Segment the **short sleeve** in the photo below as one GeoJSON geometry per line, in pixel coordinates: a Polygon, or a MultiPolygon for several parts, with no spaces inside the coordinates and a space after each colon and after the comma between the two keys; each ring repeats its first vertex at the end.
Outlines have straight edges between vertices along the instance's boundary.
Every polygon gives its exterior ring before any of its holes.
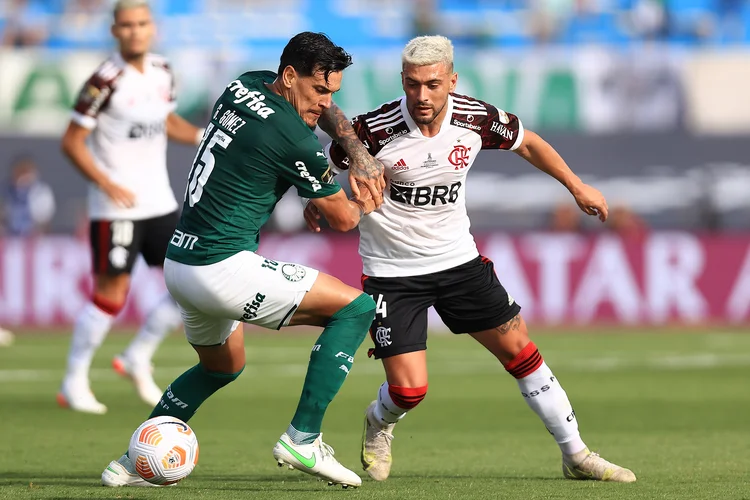
{"type": "Polygon", "coordinates": [[[88,79],[79,92],[73,108],[72,120],[79,125],[88,129],[92,129],[96,127],[98,115],[106,106],[109,101],[114,90],[114,84],[115,78],[108,78],[103,68],[101,69],[88,79]]]}
{"type": "Polygon", "coordinates": [[[482,125],[481,135],[482,137],[482,149],[500,149],[513,151],[519,147],[523,141],[524,129],[520,119],[515,115],[504,111],[490,104],[485,104],[487,115],[487,119],[482,125]]]}
{"type": "Polygon", "coordinates": [[[300,142],[295,154],[292,154],[282,168],[282,176],[296,188],[299,196],[305,198],[323,198],[337,193],[342,188],[333,178],[333,174],[329,166],[328,161],[321,145],[314,135],[311,135],[300,142]]]}

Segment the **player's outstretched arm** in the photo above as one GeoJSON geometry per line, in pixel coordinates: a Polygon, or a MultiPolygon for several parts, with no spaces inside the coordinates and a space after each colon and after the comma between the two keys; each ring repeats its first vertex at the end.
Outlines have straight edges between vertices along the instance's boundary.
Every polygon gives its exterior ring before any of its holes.
{"type": "Polygon", "coordinates": [[[169,139],[188,145],[196,145],[200,144],[203,135],[204,129],[196,127],[176,113],[173,112],[169,114],[166,121],[167,135],[169,139]]]}
{"type": "Polygon", "coordinates": [[[369,153],[358,137],[349,120],[336,104],[332,103],[331,107],[325,110],[318,122],[321,128],[343,148],[350,160],[349,169],[349,179],[352,192],[358,200],[363,200],[359,185],[365,186],[369,191],[377,209],[383,202],[382,192],[385,187],[384,170],[383,164],[369,153]]]}
{"type": "Polygon", "coordinates": [[[61,148],[64,154],[69,158],[76,168],[86,179],[94,184],[106,194],[117,205],[127,209],[135,205],[135,195],[130,191],[112,182],[110,178],[101,170],[97,166],[95,161],[86,143],[86,139],[91,131],[87,128],[71,121],[61,141],[61,148]]]}
{"type": "Polygon", "coordinates": [[[521,145],[514,151],[520,156],[540,170],[555,178],[569,190],[581,210],[590,215],[598,216],[602,222],[608,218],[608,208],[605,198],[601,192],[595,188],[582,182],[573,172],[555,149],[537,134],[529,130],[525,130],[524,136],[521,145]]]}

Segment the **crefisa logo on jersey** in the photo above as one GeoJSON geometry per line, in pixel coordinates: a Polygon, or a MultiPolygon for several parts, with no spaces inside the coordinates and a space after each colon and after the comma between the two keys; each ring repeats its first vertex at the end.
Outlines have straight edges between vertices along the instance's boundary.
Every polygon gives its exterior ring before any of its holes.
{"type": "Polygon", "coordinates": [[[300,173],[300,176],[309,180],[312,186],[313,192],[316,192],[321,189],[321,185],[319,180],[309,173],[306,166],[304,162],[300,161],[296,161],[295,165],[300,173]]]}
{"type": "Polygon", "coordinates": [[[247,88],[238,80],[235,80],[226,87],[233,93],[236,98],[233,102],[239,104],[249,100],[250,101],[244,104],[251,110],[256,112],[261,118],[265,119],[270,115],[275,113],[275,111],[264,103],[265,95],[258,91],[251,91],[247,88]]]}
{"type": "Polygon", "coordinates": [[[253,301],[245,304],[244,309],[243,307],[244,314],[241,316],[240,321],[248,321],[256,318],[259,310],[266,296],[260,293],[256,293],[253,301]]]}

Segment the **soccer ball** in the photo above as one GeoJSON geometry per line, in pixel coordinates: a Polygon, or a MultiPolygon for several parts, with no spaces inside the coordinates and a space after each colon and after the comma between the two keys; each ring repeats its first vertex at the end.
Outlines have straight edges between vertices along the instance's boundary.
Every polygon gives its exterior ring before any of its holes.
{"type": "Polygon", "coordinates": [[[148,482],[157,485],[167,485],[176,483],[189,475],[198,462],[199,448],[196,435],[186,423],[175,417],[159,416],[150,419],[141,424],[132,435],[129,446],[129,457],[132,461],[139,476],[148,482]]]}

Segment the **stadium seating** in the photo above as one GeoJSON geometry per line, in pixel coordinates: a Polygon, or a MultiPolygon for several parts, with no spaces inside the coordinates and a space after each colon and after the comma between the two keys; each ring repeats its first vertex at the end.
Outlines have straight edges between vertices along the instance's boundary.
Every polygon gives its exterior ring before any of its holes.
{"type": "MultiPolygon", "coordinates": [[[[638,43],[645,37],[657,37],[670,44],[681,45],[709,44],[724,45],[750,42],[750,4],[741,0],[593,0],[585,4],[587,9],[575,9],[575,2],[531,2],[527,0],[434,0],[429,30],[453,36],[458,45],[511,47],[531,45],[541,41],[560,44],[601,44],[619,46],[638,43]],[[541,18],[551,22],[551,31],[542,37],[536,29],[541,18]],[[531,4],[549,8],[532,8],[531,4]]],[[[197,44],[228,48],[279,48],[293,32],[323,29],[337,42],[352,48],[381,48],[397,47],[417,32],[413,22],[417,3],[390,0],[153,0],[152,4],[161,26],[161,49],[197,44]]],[[[108,48],[109,3],[101,0],[29,0],[22,9],[21,18],[37,20],[46,13],[49,36],[44,44],[56,48],[108,48]]],[[[0,7],[0,32],[15,17],[9,2],[0,7]]]]}

